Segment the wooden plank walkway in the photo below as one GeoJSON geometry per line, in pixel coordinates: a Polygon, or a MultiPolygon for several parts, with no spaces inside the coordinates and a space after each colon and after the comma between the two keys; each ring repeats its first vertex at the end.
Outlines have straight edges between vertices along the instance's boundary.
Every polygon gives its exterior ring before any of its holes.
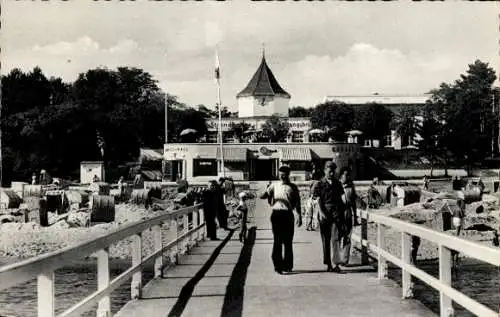
{"type": "MultiPolygon", "coordinates": [[[[295,263],[294,272],[284,275],[275,274],[271,260],[272,236],[269,219],[270,210],[265,201],[257,200],[255,212],[255,226],[252,230],[248,243],[244,246],[238,241],[238,234],[224,233],[219,230],[219,238],[223,233],[226,239],[219,241],[206,241],[191,250],[189,254],[180,259],[179,265],[166,269],[164,278],[152,280],[144,289],[143,299],[130,301],[116,315],[117,317],[196,316],[247,316],[251,317],[272,316],[385,316],[436,316],[416,300],[401,300],[401,288],[391,281],[380,282],[374,269],[368,266],[354,266],[346,269],[343,274],[327,273],[323,264],[320,237],[318,232],[308,232],[303,227],[296,230],[294,242],[295,263]]],[[[360,263],[359,259],[354,258],[353,263],[360,263]]]]}

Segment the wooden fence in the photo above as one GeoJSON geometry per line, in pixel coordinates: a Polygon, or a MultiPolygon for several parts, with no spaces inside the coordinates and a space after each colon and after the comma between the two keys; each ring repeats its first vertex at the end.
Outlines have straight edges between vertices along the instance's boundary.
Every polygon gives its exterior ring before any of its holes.
{"type": "Polygon", "coordinates": [[[13,264],[0,267],[0,290],[17,285],[37,277],[37,291],[38,317],[55,317],[55,286],[54,271],[73,261],[97,252],[97,274],[98,290],[87,297],[58,316],[62,317],[79,316],[90,309],[98,303],[97,317],[111,316],[110,293],[131,278],[131,295],[132,299],[140,298],[142,289],[142,270],[146,265],[154,263],[154,277],[160,277],[164,268],[163,261],[163,255],[168,252],[173,262],[177,261],[178,255],[187,252],[191,243],[195,244],[206,236],[204,219],[200,204],[161,215],[117,229],[104,235],[58,251],[45,254],[13,264]],[[110,281],[109,256],[109,246],[129,237],[132,238],[131,250],[132,266],[114,279],[110,281]],[[142,254],[143,232],[150,229],[153,231],[154,247],[154,252],[148,255],[142,254]],[[169,223],[169,234],[171,241],[164,246],[162,242],[162,227],[164,223],[169,223]],[[182,221],[182,231],[179,230],[178,221],[180,217],[182,221]],[[191,224],[188,219],[192,219],[191,224]]]}
{"type": "Polygon", "coordinates": [[[368,263],[368,250],[377,255],[379,280],[387,278],[387,260],[402,269],[402,290],[403,298],[413,297],[412,289],[413,285],[411,281],[413,276],[440,292],[440,317],[450,317],[454,315],[452,300],[476,315],[483,317],[500,317],[499,313],[472,299],[451,286],[452,270],[452,250],[458,251],[464,255],[500,267],[500,249],[487,246],[434,230],[387,216],[382,215],[372,211],[361,211],[361,237],[353,234],[352,240],[360,244],[362,252],[362,262],[368,263]],[[412,236],[416,236],[436,244],[439,249],[439,275],[438,279],[419,269],[411,263],[411,242],[412,236]],[[385,231],[388,226],[401,232],[401,259],[385,251],[385,231]],[[377,241],[375,245],[368,240],[368,221],[377,225],[377,241]]]}

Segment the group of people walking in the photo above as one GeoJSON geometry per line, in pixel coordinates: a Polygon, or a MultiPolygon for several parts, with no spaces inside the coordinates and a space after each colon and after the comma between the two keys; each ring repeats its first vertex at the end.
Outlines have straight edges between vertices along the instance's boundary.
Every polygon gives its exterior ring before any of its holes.
{"type": "Polygon", "coordinates": [[[219,240],[217,236],[217,222],[219,227],[228,230],[228,220],[229,214],[225,204],[226,194],[233,194],[229,185],[224,186],[226,179],[220,178],[219,183],[215,180],[211,180],[208,184],[207,188],[201,193],[201,198],[203,202],[204,217],[206,224],[208,238],[212,240],[219,240]]]}
{"type": "MultiPolygon", "coordinates": [[[[336,165],[332,160],[324,165],[324,173],[320,174],[317,170],[313,174],[313,182],[311,188],[311,199],[316,207],[317,218],[323,247],[323,262],[328,272],[341,272],[340,266],[346,266],[349,262],[351,243],[351,233],[354,226],[358,224],[356,208],[356,192],[351,177],[351,170],[347,167],[341,169],[338,178],[335,177],[336,165]]],[[[260,199],[267,199],[272,209],[271,218],[272,231],[274,239],[272,255],[272,259],[275,271],[279,274],[292,271],[294,266],[293,257],[293,238],[295,225],[302,226],[302,214],[300,196],[298,187],[290,181],[290,169],[287,165],[279,168],[280,182],[269,184],[264,193],[260,195],[260,199]]],[[[314,211],[307,213],[307,229],[312,230],[312,222],[314,218],[314,211]]]]}

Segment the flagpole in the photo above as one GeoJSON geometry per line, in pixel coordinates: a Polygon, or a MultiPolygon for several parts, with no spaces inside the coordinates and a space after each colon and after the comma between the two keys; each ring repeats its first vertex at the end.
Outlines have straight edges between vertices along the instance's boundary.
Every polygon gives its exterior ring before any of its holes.
{"type": "Polygon", "coordinates": [[[165,94],[164,100],[165,114],[165,144],[168,144],[168,97],[166,91],[165,94]]]}
{"type": "Polygon", "coordinates": [[[218,119],[219,140],[220,156],[220,173],[222,177],[225,177],[224,156],[223,153],[223,144],[222,121],[221,111],[222,105],[221,101],[220,78],[220,68],[218,54],[218,50],[216,47],[216,71],[217,89],[217,93],[218,119]]]}

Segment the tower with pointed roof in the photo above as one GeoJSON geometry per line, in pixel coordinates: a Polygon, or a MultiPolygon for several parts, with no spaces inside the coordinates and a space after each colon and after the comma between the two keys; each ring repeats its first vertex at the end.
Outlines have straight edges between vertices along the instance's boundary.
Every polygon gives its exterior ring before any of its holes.
{"type": "Polygon", "coordinates": [[[289,102],[291,98],[290,94],[281,87],[268,65],[265,58],[265,53],[263,49],[261,62],[257,70],[245,88],[237,94],[238,110],[238,116],[241,118],[269,116],[276,115],[284,117],[288,117],[289,102]]]}

